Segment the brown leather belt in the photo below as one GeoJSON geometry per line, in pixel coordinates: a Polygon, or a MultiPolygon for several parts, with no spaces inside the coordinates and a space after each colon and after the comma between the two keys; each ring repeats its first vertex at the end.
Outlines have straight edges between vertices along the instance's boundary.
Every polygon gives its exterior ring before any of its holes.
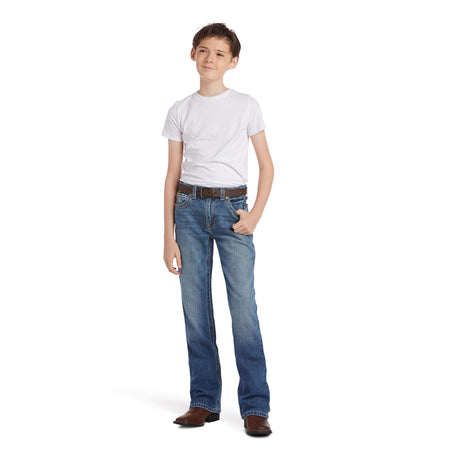
{"type": "MultiPolygon", "coordinates": [[[[221,194],[221,188],[196,187],[196,196],[203,198],[220,198],[221,194]]],[[[246,195],[247,193],[247,187],[242,188],[231,189],[225,188],[225,197],[230,197],[246,195]]],[[[177,191],[187,194],[192,195],[193,193],[193,187],[185,185],[178,183],[177,187],[177,191]]]]}

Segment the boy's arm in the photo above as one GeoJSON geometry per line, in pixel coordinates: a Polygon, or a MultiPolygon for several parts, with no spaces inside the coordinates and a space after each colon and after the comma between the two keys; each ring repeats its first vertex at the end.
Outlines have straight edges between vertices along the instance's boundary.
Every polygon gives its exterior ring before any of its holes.
{"type": "Polygon", "coordinates": [[[180,274],[172,264],[175,257],[178,267],[181,268],[180,251],[175,239],[174,230],[174,207],[177,184],[180,178],[183,152],[183,142],[174,141],[168,138],[168,148],[169,152],[168,167],[164,187],[164,261],[169,271],[175,274],[180,274]]]}
{"type": "Polygon", "coordinates": [[[250,137],[258,160],[259,168],[259,175],[257,196],[250,213],[243,210],[237,210],[240,216],[240,220],[232,226],[236,233],[240,233],[248,235],[252,234],[258,222],[262,216],[264,209],[269,197],[274,177],[274,167],[269,150],[264,129],[250,137]]]}

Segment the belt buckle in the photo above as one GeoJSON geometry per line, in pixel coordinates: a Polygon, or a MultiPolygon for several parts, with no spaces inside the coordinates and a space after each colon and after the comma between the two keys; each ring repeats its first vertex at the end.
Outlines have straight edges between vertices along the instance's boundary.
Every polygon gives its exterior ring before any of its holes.
{"type": "Polygon", "coordinates": [[[203,198],[208,198],[212,196],[212,189],[207,187],[202,187],[200,190],[200,197],[203,198]]]}

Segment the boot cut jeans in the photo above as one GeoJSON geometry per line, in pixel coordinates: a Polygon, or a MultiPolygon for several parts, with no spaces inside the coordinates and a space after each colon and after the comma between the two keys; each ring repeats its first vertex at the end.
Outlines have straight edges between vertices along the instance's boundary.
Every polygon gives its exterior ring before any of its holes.
{"type": "Polygon", "coordinates": [[[216,242],[226,285],[228,303],[231,315],[235,357],[239,375],[238,398],[241,418],[245,419],[249,415],[257,415],[268,418],[270,396],[266,376],[266,364],[255,299],[254,277],[255,250],[252,235],[244,235],[233,232],[232,225],[239,221],[238,209],[248,210],[247,195],[226,198],[222,187],[220,198],[202,198],[195,193],[198,186],[180,182],[193,188],[192,195],[177,192],[174,211],[176,238],[181,254],[180,284],[186,334],[190,374],[190,407],[200,407],[218,414],[221,410],[221,391],[222,387],[220,363],[216,338],[211,286],[214,244],[216,242]]]}

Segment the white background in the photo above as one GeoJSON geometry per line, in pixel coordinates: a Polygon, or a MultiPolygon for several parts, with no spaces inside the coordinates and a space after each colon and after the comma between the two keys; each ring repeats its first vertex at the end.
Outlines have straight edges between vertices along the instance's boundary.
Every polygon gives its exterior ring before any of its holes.
{"type": "MultiPolygon", "coordinates": [[[[460,19],[453,1],[177,2],[80,0],[76,1],[3,1],[0,10],[0,105],[1,117],[0,212],[1,315],[0,322],[0,456],[5,459],[42,458],[57,459],[249,458],[258,454],[314,459],[459,459],[459,279],[460,271],[459,172],[460,73],[458,49],[460,19]],[[216,250],[213,281],[215,314],[224,381],[222,420],[197,429],[182,429],[171,422],[188,409],[188,364],[178,277],[169,273],[163,263],[163,185],[167,164],[167,140],[160,135],[168,108],[176,101],[199,89],[199,76],[189,55],[194,34],[209,22],[223,22],[237,33],[242,45],[239,65],[227,73],[223,84],[257,98],[267,125],[266,133],[276,172],[271,196],[253,239],[256,246],[256,291],[272,396],[272,436],[258,440],[245,435],[235,393],[238,382],[224,282],[216,250]]],[[[257,161],[250,145],[249,206],[254,202],[257,185],[257,161]]]]}

